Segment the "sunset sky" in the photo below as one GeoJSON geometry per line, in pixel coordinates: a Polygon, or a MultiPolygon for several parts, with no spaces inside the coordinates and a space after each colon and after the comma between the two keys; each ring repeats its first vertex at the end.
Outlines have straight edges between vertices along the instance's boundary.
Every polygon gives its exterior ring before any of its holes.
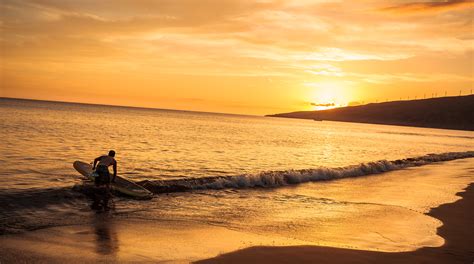
{"type": "Polygon", "coordinates": [[[2,0],[0,4],[1,50],[0,74],[1,81],[0,96],[108,104],[247,114],[262,114],[315,109],[319,105],[328,106],[411,98],[438,95],[458,95],[460,90],[468,94],[473,87],[474,75],[474,6],[473,1],[418,1],[392,0],[385,1],[273,0],[155,0],[74,1],[60,0],[44,0],[16,1],[2,0]]]}

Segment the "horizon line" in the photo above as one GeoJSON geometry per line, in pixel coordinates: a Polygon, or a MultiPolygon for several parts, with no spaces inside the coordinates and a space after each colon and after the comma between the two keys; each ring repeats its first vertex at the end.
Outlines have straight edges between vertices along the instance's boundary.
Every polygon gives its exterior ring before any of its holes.
{"type": "MultiPolygon", "coordinates": [[[[130,108],[148,110],[174,111],[177,112],[186,112],[206,114],[228,115],[239,116],[262,117],[268,117],[276,113],[271,114],[257,115],[247,114],[231,113],[221,112],[199,111],[195,110],[175,109],[168,108],[148,107],[143,106],[123,105],[92,103],[69,101],[51,100],[28,98],[20,98],[14,97],[0,96],[0,99],[24,100],[27,101],[36,101],[53,103],[76,104],[81,105],[98,106],[102,106],[122,108],[130,108]]],[[[292,112],[308,112],[325,111],[329,110],[342,108],[362,106],[372,104],[382,104],[386,103],[399,102],[416,101],[437,99],[453,97],[458,97],[471,96],[474,94],[467,94],[465,95],[461,95],[445,96],[425,98],[415,99],[386,101],[378,102],[369,102],[365,104],[338,107],[330,109],[322,110],[298,110],[292,112]]]]}
{"type": "Polygon", "coordinates": [[[177,112],[188,112],[206,114],[230,115],[239,116],[263,117],[265,117],[265,115],[240,114],[236,113],[217,112],[203,111],[192,110],[178,109],[165,108],[151,107],[140,106],[126,105],[102,104],[98,103],[93,103],[79,102],[71,101],[49,100],[42,99],[26,98],[8,97],[4,96],[0,96],[0,99],[9,99],[18,100],[33,101],[37,101],[51,103],[77,104],[80,105],[98,106],[102,106],[122,108],[130,108],[148,110],[174,111],[177,112]]]}

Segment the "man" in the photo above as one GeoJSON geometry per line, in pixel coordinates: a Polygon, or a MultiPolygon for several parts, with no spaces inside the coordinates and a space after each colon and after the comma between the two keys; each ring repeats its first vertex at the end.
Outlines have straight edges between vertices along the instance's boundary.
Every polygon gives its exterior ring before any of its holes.
{"type": "Polygon", "coordinates": [[[94,197],[94,202],[91,207],[94,209],[100,209],[100,204],[102,201],[102,206],[105,210],[109,210],[108,203],[109,196],[110,190],[110,183],[115,181],[117,173],[117,163],[115,159],[115,150],[110,150],[108,155],[104,155],[96,158],[93,163],[93,170],[95,170],[98,175],[95,179],[96,191],[94,197]],[[109,166],[113,166],[113,176],[112,181],[110,178],[109,166]]]}

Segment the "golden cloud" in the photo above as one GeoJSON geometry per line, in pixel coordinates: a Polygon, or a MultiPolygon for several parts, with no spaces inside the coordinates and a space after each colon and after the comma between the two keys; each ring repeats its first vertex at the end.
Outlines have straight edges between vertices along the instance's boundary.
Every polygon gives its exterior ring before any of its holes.
{"type": "Polygon", "coordinates": [[[474,7],[472,0],[451,0],[447,1],[439,1],[423,2],[419,2],[407,3],[383,8],[380,10],[396,13],[402,13],[400,14],[409,13],[422,13],[441,12],[450,11],[455,9],[470,8],[474,7]]]}

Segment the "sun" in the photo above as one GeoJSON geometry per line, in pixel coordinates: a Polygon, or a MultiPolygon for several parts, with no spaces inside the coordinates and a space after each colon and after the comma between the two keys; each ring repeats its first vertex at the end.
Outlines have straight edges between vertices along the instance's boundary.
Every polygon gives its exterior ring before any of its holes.
{"type": "Polygon", "coordinates": [[[313,110],[325,110],[340,107],[347,106],[347,100],[348,96],[347,89],[347,84],[343,82],[332,82],[326,81],[324,82],[318,82],[306,83],[305,85],[313,88],[311,96],[311,103],[313,110]]]}

